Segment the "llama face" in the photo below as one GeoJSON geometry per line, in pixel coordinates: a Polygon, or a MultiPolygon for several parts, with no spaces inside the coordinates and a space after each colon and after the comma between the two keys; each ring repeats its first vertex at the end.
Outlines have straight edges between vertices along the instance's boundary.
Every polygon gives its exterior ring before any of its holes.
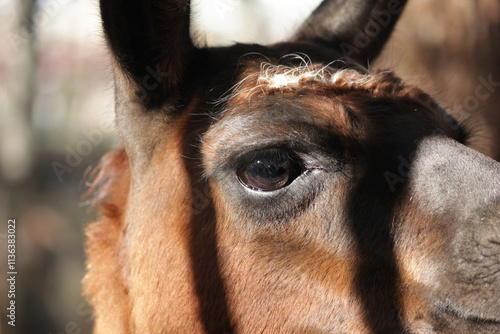
{"type": "Polygon", "coordinates": [[[291,41],[268,46],[240,45],[225,48],[197,49],[190,43],[188,32],[189,4],[165,1],[126,2],[100,1],[105,31],[114,55],[118,128],[125,148],[106,157],[96,184],[101,184],[103,220],[90,225],[88,249],[90,268],[85,289],[96,309],[96,332],[227,332],[444,333],[471,332],[494,333],[499,330],[500,277],[498,273],[500,170],[498,163],[466,147],[468,132],[421,90],[406,85],[389,72],[369,72],[366,63],[377,55],[391,31],[400,12],[395,11],[390,22],[352,57],[345,57],[345,45],[354,45],[358,37],[348,22],[367,27],[381,9],[392,13],[393,1],[380,1],[370,4],[353,2],[337,8],[337,1],[324,1],[291,41]]]}

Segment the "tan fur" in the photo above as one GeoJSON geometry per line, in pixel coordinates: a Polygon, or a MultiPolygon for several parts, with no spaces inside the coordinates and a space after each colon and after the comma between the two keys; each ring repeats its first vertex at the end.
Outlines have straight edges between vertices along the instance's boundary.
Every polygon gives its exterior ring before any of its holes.
{"type": "Polygon", "coordinates": [[[121,246],[124,238],[124,215],[126,210],[130,179],[128,161],[125,151],[121,149],[109,153],[102,159],[91,190],[98,190],[97,199],[101,206],[102,220],[92,224],[86,229],[87,243],[86,247],[87,257],[87,274],[84,279],[84,293],[91,298],[91,302],[96,308],[95,332],[105,333],[116,330],[122,333],[130,333],[130,325],[129,320],[131,307],[123,269],[128,260],[123,258],[121,246]]]}

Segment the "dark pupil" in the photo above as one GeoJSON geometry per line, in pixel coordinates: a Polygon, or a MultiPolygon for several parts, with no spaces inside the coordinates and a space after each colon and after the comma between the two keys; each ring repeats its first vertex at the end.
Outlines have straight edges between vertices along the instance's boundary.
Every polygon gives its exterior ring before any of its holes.
{"type": "Polygon", "coordinates": [[[248,187],[254,190],[265,191],[270,191],[279,189],[286,185],[290,177],[290,161],[278,161],[258,160],[245,167],[239,174],[240,180],[248,187]]]}

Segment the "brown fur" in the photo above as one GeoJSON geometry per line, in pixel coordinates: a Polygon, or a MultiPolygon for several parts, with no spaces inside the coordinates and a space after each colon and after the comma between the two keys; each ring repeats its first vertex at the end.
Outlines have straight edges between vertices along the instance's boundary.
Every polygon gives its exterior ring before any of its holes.
{"type": "Polygon", "coordinates": [[[84,279],[85,292],[88,296],[92,296],[91,300],[92,304],[97,306],[96,311],[96,332],[109,332],[114,330],[124,333],[130,333],[130,325],[128,321],[130,314],[130,305],[128,301],[128,290],[126,286],[123,271],[124,264],[127,260],[123,259],[119,245],[123,242],[124,235],[123,224],[123,216],[126,210],[130,179],[127,156],[124,150],[120,149],[109,153],[102,158],[90,191],[97,191],[96,198],[102,214],[102,220],[94,223],[87,228],[86,234],[89,241],[87,244],[88,272],[84,279]],[[101,321],[101,316],[106,316],[106,321],[101,321]],[[100,266],[93,266],[94,262],[100,266]],[[101,329],[100,324],[105,324],[101,329]],[[113,313],[107,311],[113,309],[113,313]]]}
{"type": "MultiPolygon", "coordinates": [[[[312,36],[305,39],[268,46],[241,45],[225,48],[192,50],[184,35],[189,11],[182,1],[134,3],[147,18],[152,7],[165,15],[165,27],[155,11],[152,27],[140,31],[152,45],[141,54],[144,43],[122,23],[133,19],[135,12],[125,12],[126,20],[117,19],[115,12],[122,11],[118,0],[102,0],[104,26],[116,59],[117,125],[125,147],[105,156],[90,191],[95,191],[102,218],[87,228],[88,271],[84,287],[96,312],[95,333],[452,333],[464,332],[495,333],[500,327],[500,313],[494,307],[500,281],[494,262],[469,260],[477,250],[467,238],[492,234],[497,223],[500,169],[497,163],[465,147],[468,133],[428,95],[387,72],[370,72],[352,61],[330,62],[341,57],[331,36],[319,36],[310,23],[335,12],[336,1],[325,1],[328,15],[318,11],[298,36],[312,36]],[[289,184],[273,192],[257,192],[244,187],[237,177],[238,171],[269,148],[289,152],[308,169],[289,184]],[[146,100],[140,97],[141,66],[153,64],[173,75],[159,90],[146,91],[146,100]],[[280,85],[269,79],[292,68],[319,75],[302,76],[295,84],[280,85]],[[460,270],[463,263],[474,272],[492,275],[487,283],[460,270]],[[159,36],[184,46],[172,53],[159,36]],[[147,58],[149,50],[161,50],[159,57],[147,58]],[[291,54],[307,54],[308,60],[294,58],[291,54]],[[270,64],[268,72],[262,71],[264,64],[270,64]],[[120,50],[130,57],[121,59],[120,50]]],[[[356,60],[361,62],[378,54],[394,23],[356,60]]],[[[136,29],[150,21],[139,15],[136,29]]],[[[376,7],[388,5],[381,0],[376,7]]]]}

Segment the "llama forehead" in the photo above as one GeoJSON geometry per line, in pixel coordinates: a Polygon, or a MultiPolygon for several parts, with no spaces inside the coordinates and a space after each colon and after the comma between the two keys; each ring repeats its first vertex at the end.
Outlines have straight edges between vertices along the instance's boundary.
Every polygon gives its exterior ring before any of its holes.
{"type": "Polygon", "coordinates": [[[274,64],[269,61],[256,62],[252,61],[244,65],[239,75],[240,80],[225,94],[219,102],[230,102],[239,103],[251,101],[256,97],[284,93],[299,94],[307,90],[317,94],[328,91],[328,96],[335,96],[336,92],[343,93],[347,91],[360,90],[364,91],[369,90],[386,79],[392,82],[393,78],[388,72],[369,73],[366,69],[357,67],[342,61],[336,61],[328,63],[313,63],[309,61],[304,61],[297,64],[279,64],[280,60],[274,64]]]}
{"type": "MultiPolygon", "coordinates": [[[[456,135],[456,130],[452,129],[448,123],[439,117],[437,105],[431,97],[415,87],[406,85],[390,71],[379,71],[372,73],[363,68],[358,69],[349,64],[330,63],[326,65],[319,63],[306,63],[294,65],[252,61],[241,66],[240,81],[220,100],[222,108],[216,123],[212,124],[209,138],[216,138],[215,142],[226,141],[233,141],[235,137],[234,129],[241,128],[239,134],[250,133],[249,138],[264,131],[277,132],[272,126],[285,116],[296,121],[304,117],[314,119],[311,124],[323,124],[331,131],[341,134],[343,138],[354,138],[362,141],[367,135],[362,124],[370,124],[370,131],[407,128],[410,133],[414,126],[414,121],[425,120],[425,132],[438,128],[452,136],[456,135]],[[252,122],[254,114],[258,114],[258,121],[252,122]]],[[[402,134],[394,131],[393,136],[398,137],[402,134]]],[[[286,122],[282,122],[283,127],[288,126],[286,122]]],[[[403,137],[408,135],[405,131],[403,137]]]]}
{"type": "Polygon", "coordinates": [[[257,79],[257,85],[280,89],[297,89],[309,83],[317,83],[329,86],[343,83],[354,86],[365,84],[376,79],[376,74],[361,73],[354,69],[339,69],[331,67],[330,65],[313,64],[306,64],[298,66],[274,65],[267,63],[263,63],[257,79]]]}
{"type": "MultiPolygon", "coordinates": [[[[363,122],[373,124],[370,119],[374,119],[380,128],[400,128],[404,125],[414,129],[413,121],[424,118],[428,128],[440,128],[447,133],[453,134],[449,126],[438,117],[438,106],[431,97],[415,87],[406,85],[390,71],[380,71],[370,72],[365,68],[339,60],[331,62],[313,62],[306,58],[288,60],[263,58],[253,58],[239,62],[239,72],[236,76],[237,83],[218,102],[222,108],[218,118],[223,124],[234,115],[250,113],[255,109],[267,117],[278,117],[283,114],[290,114],[293,105],[300,109],[299,115],[308,115],[320,119],[331,128],[338,128],[350,138],[349,131],[356,131],[363,122]],[[283,104],[288,106],[285,108],[276,108],[283,104]],[[261,104],[262,100],[266,102],[265,108],[261,104]],[[399,121],[399,125],[394,127],[394,123],[399,121]],[[275,108],[278,114],[272,114],[275,108]],[[389,117],[392,113],[396,117],[389,117]]],[[[261,124],[268,123],[263,117],[261,124]]],[[[238,117],[242,123],[244,118],[238,117]]]]}
{"type": "MultiPolygon", "coordinates": [[[[220,98],[217,102],[225,105],[225,111],[236,105],[251,103],[260,98],[270,96],[274,99],[279,100],[285,97],[290,97],[302,99],[308,96],[317,96],[318,100],[329,99],[336,103],[352,101],[348,97],[353,92],[357,97],[364,96],[364,100],[392,101],[397,104],[413,104],[414,111],[422,111],[429,116],[437,111],[438,105],[430,96],[416,87],[406,85],[390,71],[379,71],[371,72],[357,65],[339,60],[328,63],[314,63],[308,60],[293,64],[280,64],[280,59],[274,63],[267,58],[265,61],[250,61],[240,65],[241,71],[236,77],[240,80],[220,98]]],[[[360,99],[352,99],[356,101],[360,99]]]]}

